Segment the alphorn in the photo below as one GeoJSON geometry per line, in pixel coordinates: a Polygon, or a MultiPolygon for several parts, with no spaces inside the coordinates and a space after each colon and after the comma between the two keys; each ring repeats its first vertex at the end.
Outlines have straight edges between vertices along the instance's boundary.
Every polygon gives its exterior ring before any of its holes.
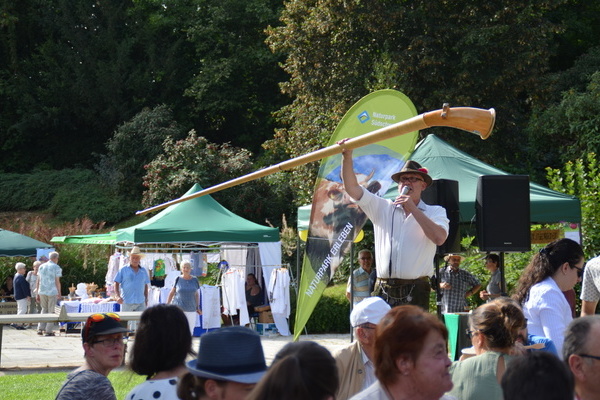
{"type": "Polygon", "coordinates": [[[137,215],[149,213],[192,199],[216,192],[278,172],[283,171],[340,153],[345,149],[353,149],[415,131],[432,127],[451,127],[477,134],[483,139],[487,139],[490,135],[495,122],[495,110],[492,108],[488,110],[468,107],[462,107],[450,108],[446,103],[442,109],[424,113],[400,122],[348,140],[342,143],[329,146],[257,171],[173,200],[136,212],[137,215]]]}

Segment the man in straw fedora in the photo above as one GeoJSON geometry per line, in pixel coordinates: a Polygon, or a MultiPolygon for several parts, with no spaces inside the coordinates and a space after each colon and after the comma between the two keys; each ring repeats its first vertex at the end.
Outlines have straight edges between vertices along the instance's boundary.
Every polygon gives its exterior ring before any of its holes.
{"type": "MultiPolygon", "coordinates": [[[[148,271],[140,265],[143,254],[138,246],[134,246],[129,254],[129,264],[120,269],[114,279],[114,290],[117,302],[121,305],[121,311],[141,311],[145,310],[148,300],[148,286],[150,282],[148,271]]],[[[134,332],[137,326],[137,322],[129,321],[129,328],[134,332]]]]}
{"type": "Polygon", "coordinates": [[[440,271],[440,289],[442,289],[442,313],[448,313],[465,312],[467,305],[466,299],[479,291],[481,287],[480,281],[468,271],[460,268],[460,264],[465,259],[461,255],[455,254],[447,254],[444,259],[448,265],[440,271]]]}
{"type": "Polygon", "coordinates": [[[178,384],[177,393],[180,399],[201,400],[244,400],[256,384],[266,372],[267,368],[260,337],[257,333],[245,327],[231,326],[212,331],[201,336],[197,359],[192,360],[187,363],[188,372],[182,376],[178,384]]]}
{"type": "Polygon", "coordinates": [[[407,161],[401,170],[390,177],[398,184],[399,195],[393,202],[373,194],[358,184],[354,169],[351,150],[344,149],[343,153],[342,168],[342,176],[346,192],[366,214],[372,222],[374,227],[377,278],[374,294],[380,296],[392,307],[404,304],[412,304],[420,306],[425,310],[429,309],[430,284],[429,279],[433,274],[433,260],[437,247],[445,242],[448,234],[449,220],[443,207],[425,204],[421,199],[421,194],[433,182],[427,170],[414,161],[407,161]]]}

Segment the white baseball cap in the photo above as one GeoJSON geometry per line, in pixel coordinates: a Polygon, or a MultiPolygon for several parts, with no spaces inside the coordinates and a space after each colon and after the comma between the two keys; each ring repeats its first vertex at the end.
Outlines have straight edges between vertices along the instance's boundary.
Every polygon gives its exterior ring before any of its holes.
{"type": "Polygon", "coordinates": [[[384,300],[379,297],[368,297],[355,305],[350,315],[350,322],[353,328],[366,323],[371,323],[377,325],[391,308],[384,300]]]}

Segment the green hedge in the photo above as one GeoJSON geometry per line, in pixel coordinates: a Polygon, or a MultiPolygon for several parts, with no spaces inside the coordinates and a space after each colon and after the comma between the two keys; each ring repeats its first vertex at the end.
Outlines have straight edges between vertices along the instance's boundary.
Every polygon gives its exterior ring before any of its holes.
{"type": "Polygon", "coordinates": [[[130,216],[140,207],[140,203],[135,199],[125,199],[113,193],[103,185],[98,175],[93,170],[79,169],[66,169],[58,171],[40,171],[28,174],[0,174],[0,211],[49,211],[60,221],[70,221],[87,217],[96,222],[105,222],[112,224],[130,216]]]}
{"type": "MultiPolygon", "coordinates": [[[[326,288],[314,311],[311,316],[306,325],[306,329],[308,334],[329,333],[350,333],[349,315],[350,311],[350,305],[345,295],[346,286],[344,283],[326,288]]],[[[295,318],[295,304],[294,307],[294,314],[291,319],[295,318]]]]}

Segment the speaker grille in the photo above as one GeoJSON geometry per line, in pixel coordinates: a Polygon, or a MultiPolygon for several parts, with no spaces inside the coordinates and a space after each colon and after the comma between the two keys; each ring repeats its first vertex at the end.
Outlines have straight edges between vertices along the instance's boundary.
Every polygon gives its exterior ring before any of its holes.
{"type": "Polygon", "coordinates": [[[449,232],[446,242],[441,246],[437,246],[437,254],[443,255],[450,253],[456,253],[461,252],[459,228],[460,219],[459,206],[459,190],[458,181],[445,179],[439,179],[433,181],[432,185],[425,190],[421,196],[423,201],[430,205],[438,205],[445,208],[449,219],[449,232]]]}
{"type": "Polygon", "coordinates": [[[476,208],[477,237],[480,250],[485,251],[522,252],[531,250],[530,227],[530,214],[529,177],[525,175],[487,175],[479,177],[477,191],[476,208]]]}

